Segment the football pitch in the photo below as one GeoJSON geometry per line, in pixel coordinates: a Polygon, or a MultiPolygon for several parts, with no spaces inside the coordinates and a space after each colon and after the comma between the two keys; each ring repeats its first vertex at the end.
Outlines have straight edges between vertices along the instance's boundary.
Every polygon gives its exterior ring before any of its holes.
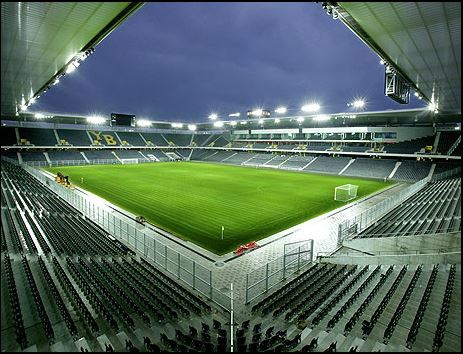
{"type": "Polygon", "coordinates": [[[58,171],[69,176],[70,182],[136,215],[143,215],[148,221],[182,239],[190,241],[216,254],[225,254],[250,241],[256,241],[342,206],[344,202],[334,201],[334,187],[349,183],[359,185],[357,199],[389,186],[384,181],[325,175],[194,162],[167,162],[129,165],[99,165],[46,168],[55,175],[58,171]],[[224,230],[222,239],[222,225],[224,230]]]}

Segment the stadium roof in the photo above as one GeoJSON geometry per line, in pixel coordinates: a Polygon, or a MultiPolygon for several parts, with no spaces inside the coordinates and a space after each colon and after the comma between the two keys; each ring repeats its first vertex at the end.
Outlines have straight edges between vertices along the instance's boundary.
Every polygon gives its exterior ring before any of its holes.
{"type": "Polygon", "coordinates": [[[437,103],[439,110],[450,111],[461,111],[461,6],[460,2],[340,2],[338,10],[339,16],[342,21],[406,79],[415,86],[428,101],[437,103]]]}
{"type": "Polygon", "coordinates": [[[93,2],[89,3],[69,2],[49,2],[45,3],[33,2],[1,2],[1,114],[15,114],[20,106],[29,102],[31,98],[38,96],[54,82],[56,78],[63,74],[80,53],[88,53],[122,22],[143,4],[126,2],[93,2]]]}

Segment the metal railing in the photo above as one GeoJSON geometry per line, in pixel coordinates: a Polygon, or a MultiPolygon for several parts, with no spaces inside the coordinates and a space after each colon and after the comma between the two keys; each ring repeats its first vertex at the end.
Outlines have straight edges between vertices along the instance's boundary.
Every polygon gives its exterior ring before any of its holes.
{"type": "Polygon", "coordinates": [[[418,255],[435,254],[454,253],[461,252],[461,247],[453,247],[451,248],[422,249],[414,250],[400,250],[378,251],[365,251],[365,254],[361,251],[353,252],[344,252],[337,254],[330,254],[330,252],[317,252],[317,259],[326,258],[336,258],[345,256],[354,257],[368,257],[383,256],[406,255],[418,255]]]}
{"type": "MultiPolygon", "coordinates": [[[[119,164],[123,164],[120,160],[116,159],[93,159],[88,161],[84,160],[52,160],[51,162],[43,161],[23,161],[23,164],[28,166],[35,167],[49,167],[70,166],[93,165],[102,165],[119,164]]],[[[153,163],[158,161],[156,161],[143,159],[143,158],[138,159],[138,163],[153,163]]],[[[123,158],[121,160],[128,160],[123,158]]]]}
{"type": "Polygon", "coordinates": [[[284,245],[284,255],[273,260],[246,275],[246,287],[245,302],[246,304],[286,279],[290,275],[303,269],[313,261],[313,240],[306,240],[290,243],[284,245]]]}
{"type": "Polygon", "coordinates": [[[230,297],[212,286],[212,271],[178,251],[173,249],[157,239],[164,236],[155,232],[145,233],[145,227],[133,220],[120,216],[113,210],[92,200],[88,196],[80,194],[75,191],[58,184],[35,169],[23,164],[24,169],[64,200],[111,235],[171,274],[216,303],[229,311],[230,305],[230,297]]]}
{"type": "MultiPolygon", "coordinates": [[[[447,234],[460,232],[460,226],[456,226],[450,229],[444,228],[438,229],[432,232],[423,232],[417,231],[403,232],[385,233],[381,233],[369,234],[365,237],[352,237],[356,239],[380,238],[396,237],[419,236],[426,236],[433,235],[437,236],[447,234]]],[[[451,220],[451,217],[447,218],[451,220]]]]}

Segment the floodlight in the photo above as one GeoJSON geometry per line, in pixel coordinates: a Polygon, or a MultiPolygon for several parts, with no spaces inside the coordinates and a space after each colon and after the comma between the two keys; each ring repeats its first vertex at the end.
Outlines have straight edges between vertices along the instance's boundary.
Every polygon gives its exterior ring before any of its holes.
{"type": "Polygon", "coordinates": [[[276,118],[274,122],[277,124],[280,123],[280,119],[278,118],[276,118]]]}
{"type": "Polygon", "coordinates": [[[263,119],[259,119],[258,123],[261,124],[265,123],[264,122],[264,120],[263,119]]]}
{"type": "Polygon", "coordinates": [[[301,107],[301,110],[305,112],[315,112],[319,110],[320,109],[320,105],[317,103],[310,103],[312,104],[307,104],[301,107]]]}
{"type": "Polygon", "coordinates": [[[223,127],[224,123],[221,121],[218,121],[214,122],[214,127],[223,127]]]}
{"type": "Polygon", "coordinates": [[[435,103],[431,102],[430,102],[428,106],[428,110],[433,111],[435,111],[437,109],[437,105],[435,103]]]}
{"type": "Polygon", "coordinates": [[[297,120],[297,122],[302,123],[304,121],[304,117],[298,117],[297,120]]]}
{"type": "Polygon", "coordinates": [[[91,124],[102,124],[106,121],[105,120],[103,117],[94,115],[95,116],[91,116],[87,117],[87,122],[91,124]]]}
{"type": "Polygon", "coordinates": [[[263,110],[261,109],[257,109],[255,110],[254,110],[250,113],[254,116],[260,116],[258,117],[262,116],[263,110]]]}
{"type": "Polygon", "coordinates": [[[67,67],[65,72],[67,73],[65,74],[69,74],[73,72],[73,70],[74,72],[77,66],[74,65],[74,62],[70,63],[67,67]]]}
{"type": "Polygon", "coordinates": [[[85,51],[87,52],[81,52],[79,56],[79,58],[82,62],[83,61],[90,55],[90,50],[85,51]]]}
{"type": "Polygon", "coordinates": [[[387,63],[382,59],[381,58],[380,63],[381,65],[385,65],[387,63]]]}
{"type": "Polygon", "coordinates": [[[57,85],[60,81],[59,78],[56,78],[53,83],[53,85],[57,85]]]}
{"type": "Polygon", "coordinates": [[[240,124],[243,125],[247,124],[247,122],[245,121],[241,121],[240,124]]]}
{"type": "Polygon", "coordinates": [[[238,112],[230,114],[227,116],[232,117],[239,117],[240,115],[240,113],[238,112]]]}
{"type": "Polygon", "coordinates": [[[137,120],[136,123],[136,125],[142,127],[146,127],[151,126],[152,122],[148,120],[137,120]]]}
{"type": "Polygon", "coordinates": [[[20,106],[20,110],[23,111],[27,111],[27,105],[23,104],[21,105],[20,106]]]}
{"type": "Polygon", "coordinates": [[[189,130],[192,131],[196,131],[197,128],[196,125],[193,124],[189,124],[188,127],[189,130]]]}
{"type": "Polygon", "coordinates": [[[208,118],[212,120],[216,120],[218,117],[219,116],[215,113],[211,113],[213,114],[210,114],[208,118]]]}
{"type": "Polygon", "coordinates": [[[36,117],[34,118],[41,119],[42,119],[46,117],[46,116],[40,113],[36,113],[34,116],[36,117]]]}
{"type": "Polygon", "coordinates": [[[237,124],[237,122],[235,121],[233,121],[231,122],[230,123],[231,126],[236,126],[237,124]]]}
{"type": "Polygon", "coordinates": [[[280,107],[278,107],[275,111],[275,113],[282,114],[286,113],[287,112],[287,108],[282,106],[280,107]]]}
{"type": "Polygon", "coordinates": [[[362,99],[357,99],[359,100],[355,100],[352,104],[354,108],[363,108],[365,105],[365,101],[362,99]]]}
{"type": "Polygon", "coordinates": [[[318,115],[313,118],[316,121],[325,121],[330,119],[330,116],[328,115],[318,115]]]}
{"type": "Polygon", "coordinates": [[[36,100],[35,98],[31,98],[29,101],[29,105],[34,104],[36,100]]]}
{"type": "Polygon", "coordinates": [[[183,128],[183,124],[181,123],[173,123],[170,125],[174,128],[183,128]]]}

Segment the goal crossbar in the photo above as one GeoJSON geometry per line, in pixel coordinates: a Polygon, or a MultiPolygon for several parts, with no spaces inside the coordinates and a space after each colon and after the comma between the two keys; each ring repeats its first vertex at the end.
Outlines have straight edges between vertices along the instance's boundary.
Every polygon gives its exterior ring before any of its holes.
{"type": "Polygon", "coordinates": [[[349,184],[345,184],[345,185],[335,187],[335,191],[334,200],[339,201],[349,201],[356,198],[357,197],[358,185],[349,184]]]}
{"type": "Polygon", "coordinates": [[[127,158],[123,159],[120,159],[121,163],[124,164],[137,164],[139,163],[139,159],[137,158],[127,158]]]}

